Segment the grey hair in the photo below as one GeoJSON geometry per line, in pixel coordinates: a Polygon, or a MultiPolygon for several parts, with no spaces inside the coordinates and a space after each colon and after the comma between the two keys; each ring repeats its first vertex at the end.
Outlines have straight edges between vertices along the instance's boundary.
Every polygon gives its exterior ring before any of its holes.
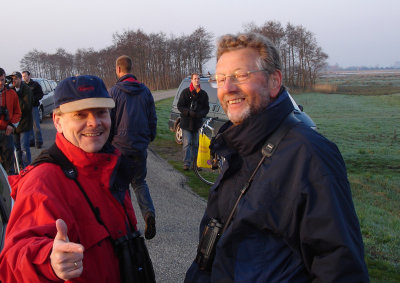
{"type": "Polygon", "coordinates": [[[217,61],[226,52],[227,52],[244,48],[251,48],[255,49],[258,53],[260,57],[256,63],[260,70],[265,70],[268,74],[272,74],[277,70],[281,71],[281,62],[279,52],[271,40],[264,36],[260,34],[254,33],[241,33],[243,34],[234,35],[228,34],[221,37],[218,42],[217,47],[217,61]]]}

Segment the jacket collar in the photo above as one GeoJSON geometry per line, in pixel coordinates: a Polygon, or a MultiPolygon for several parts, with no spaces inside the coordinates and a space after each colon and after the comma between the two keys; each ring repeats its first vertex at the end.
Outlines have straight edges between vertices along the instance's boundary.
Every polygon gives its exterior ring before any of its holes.
{"type": "Polygon", "coordinates": [[[272,103],[263,111],[246,119],[241,125],[234,126],[230,121],[223,126],[211,146],[211,148],[220,154],[225,155],[229,153],[236,152],[243,156],[251,154],[258,150],[267,137],[273,133],[273,132],[290,112],[295,110],[286,90],[283,90],[276,101],[272,103]]]}
{"type": "Polygon", "coordinates": [[[126,81],[131,82],[140,83],[137,79],[133,74],[127,74],[123,76],[118,79],[117,82],[121,82],[126,81]]]}
{"type": "Polygon", "coordinates": [[[83,168],[89,166],[95,166],[99,168],[103,165],[112,163],[116,164],[119,157],[121,155],[119,151],[107,144],[103,148],[100,152],[93,153],[89,153],[84,151],[78,147],[69,142],[61,133],[56,133],[56,142],[57,146],[61,149],[67,158],[72,162],[75,167],[79,168],[83,168]]]}

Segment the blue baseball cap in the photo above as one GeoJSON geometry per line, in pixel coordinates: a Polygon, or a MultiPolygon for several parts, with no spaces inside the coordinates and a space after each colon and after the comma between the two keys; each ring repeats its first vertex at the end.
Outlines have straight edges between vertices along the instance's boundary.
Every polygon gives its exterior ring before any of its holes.
{"type": "Polygon", "coordinates": [[[115,108],[115,103],[108,92],[103,81],[99,77],[90,75],[82,75],[80,76],[75,76],[67,78],[60,82],[56,88],[54,98],[56,108],[60,108],[61,112],[66,113],[83,110],[83,109],[98,108],[115,108]]]}

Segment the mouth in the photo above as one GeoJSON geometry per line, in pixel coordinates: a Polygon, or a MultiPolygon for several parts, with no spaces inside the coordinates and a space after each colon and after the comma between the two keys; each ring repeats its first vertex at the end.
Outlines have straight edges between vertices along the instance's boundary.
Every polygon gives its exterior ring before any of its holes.
{"type": "Polygon", "coordinates": [[[82,134],[83,136],[88,137],[94,137],[99,136],[103,133],[101,132],[97,132],[95,133],[86,133],[82,134]]]}
{"type": "Polygon", "coordinates": [[[227,101],[228,105],[231,105],[238,104],[244,101],[246,99],[242,98],[236,98],[238,99],[229,100],[227,101]]]}

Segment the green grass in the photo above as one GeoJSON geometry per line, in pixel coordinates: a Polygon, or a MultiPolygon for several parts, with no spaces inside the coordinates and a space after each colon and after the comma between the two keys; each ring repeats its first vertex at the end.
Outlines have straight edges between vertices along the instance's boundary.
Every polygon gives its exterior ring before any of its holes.
{"type": "MultiPolygon", "coordinates": [[[[309,93],[293,95],[296,101],[304,106],[305,111],[311,116],[318,127],[318,131],[337,144],[345,160],[352,191],[354,203],[359,218],[365,246],[365,256],[370,276],[372,282],[400,282],[400,110],[400,94],[373,96],[309,93]]],[[[204,197],[208,194],[209,186],[202,184],[192,171],[184,172],[182,168],[181,156],[181,146],[175,145],[173,133],[168,130],[168,121],[172,98],[156,103],[158,118],[158,135],[152,147],[188,178],[188,184],[195,192],[204,197]]]]}

